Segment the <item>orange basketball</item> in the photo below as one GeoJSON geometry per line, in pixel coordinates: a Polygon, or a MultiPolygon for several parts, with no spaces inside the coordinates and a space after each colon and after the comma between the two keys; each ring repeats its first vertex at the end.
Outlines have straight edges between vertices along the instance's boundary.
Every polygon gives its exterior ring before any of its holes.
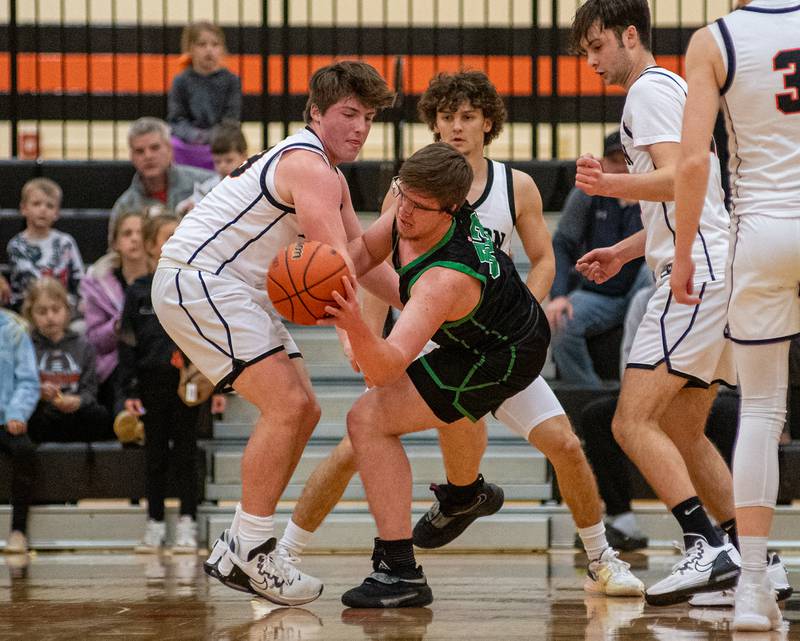
{"type": "Polygon", "coordinates": [[[326,316],[324,308],[329,305],[336,306],[332,294],[334,290],[344,295],[342,276],[351,274],[341,254],[327,244],[316,241],[301,241],[287,247],[278,253],[270,266],[267,277],[267,292],[277,312],[291,322],[304,325],[314,325],[317,320],[326,316]]]}

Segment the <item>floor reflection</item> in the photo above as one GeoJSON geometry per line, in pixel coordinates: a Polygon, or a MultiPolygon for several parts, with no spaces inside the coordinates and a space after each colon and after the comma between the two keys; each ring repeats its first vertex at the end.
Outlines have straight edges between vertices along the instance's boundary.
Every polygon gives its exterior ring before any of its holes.
{"type": "MultiPolygon", "coordinates": [[[[586,556],[568,551],[548,554],[446,555],[420,555],[434,593],[434,603],[426,608],[376,610],[346,609],[340,603],[341,593],[361,581],[369,562],[365,555],[311,555],[304,560],[305,569],[327,580],[322,598],[303,607],[285,608],[233,591],[204,576],[200,555],[137,555],[116,553],[9,555],[0,566],[0,640],[25,638],[46,641],[109,639],[113,638],[161,641],[209,640],[214,641],[566,641],[665,640],[800,641],[800,598],[789,600],[784,606],[785,629],[768,633],[737,633],[731,630],[731,608],[648,607],[642,599],[601,597],[582,592],[586,556]]],[[[674,554],[653,552],[628,558],[639,577],[649,585],[663,577],[675,560],[674,554]]],[[[800,564],[800,557],[788,558],[790,571],[800,564]]],[[[800,586],[800,577],[789,576],[800,586]]]]}

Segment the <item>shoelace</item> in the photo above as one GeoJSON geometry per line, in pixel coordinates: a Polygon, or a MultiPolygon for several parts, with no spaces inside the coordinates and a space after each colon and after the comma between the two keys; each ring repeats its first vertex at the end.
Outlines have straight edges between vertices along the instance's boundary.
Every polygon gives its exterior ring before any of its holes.
{"type": "Polygon", "coordinates": [[[618,558],[619,554],[618,551],[611,549],[609,554],[603,555],[607,557],[603,561],[612,569],[614,573],[625,572],[630,569],[630,564],[618,558]]]}
{"type": "Polygon", "coordinates": [[[702,547],[699,539],[692,548],[691,550],[685,550],[684,546],[675,541],[672,542],[673,547],[684,553],[684,557],[674,564],[671,570],[671,573],[679,572],[682,573],[692,564],[696,562],[702,555],[702,547]]]}
{"type": "Polygon", "coordinates": [[[300,558],[293,555],[287,551],[285,552],[276,550],[274,554],[272,554],[273,562],[277,569],[279,569],[285,580],[291,581],[300,576],[301,571],[295,566],[301,562],[300,558]]]}

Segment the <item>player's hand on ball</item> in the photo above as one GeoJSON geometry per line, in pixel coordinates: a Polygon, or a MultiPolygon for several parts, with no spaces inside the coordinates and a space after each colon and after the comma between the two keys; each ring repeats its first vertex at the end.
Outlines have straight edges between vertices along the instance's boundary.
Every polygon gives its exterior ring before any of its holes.
{"type": "Polygon", "coordinates": [[[602,188],[604,176],[602,165],[599,160],[595,158],[590,154],[584,154],[576,160],[576,176],[575,183],[576,187],[588,195],[593,196],[598,194],[602,194],[602,188]]]}
{"type": "Polygon", "coordinates": [[[355,279],[351,276],[343,276],[342,281],[344,285],[345,293],[344,297],[335,290],[331,294],[339,307],[325,306],[325,312],[331,318],[324,318],[317,321],[318,325],[334,325],[342,330],[349,331],[357,328],[364,324],[356,291],[355,279]]]}

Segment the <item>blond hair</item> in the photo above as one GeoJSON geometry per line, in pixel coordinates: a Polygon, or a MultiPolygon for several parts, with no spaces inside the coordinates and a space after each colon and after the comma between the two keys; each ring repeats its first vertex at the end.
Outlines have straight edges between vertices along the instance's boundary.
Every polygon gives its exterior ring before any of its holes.
{"type": "Polygon", "coordinates": [[[28,180],[22,187],[20,197],[20,205],[23,205],[30,198],[31,194],[34,190],[42,191],[46,196],[56,201],[57,207],[60,207],[63,195],[62,189],[57,183],[50,179],[41,177],[28,180]]]}
{"type": "Polygon", "coordinates": [[[67,317],[67,323],[69,322],[70,312],[70,308],[67,291],[61,282],[50,276],[44,276],[32,282],[28,288],[22,306],[22,315],[31,325],[35,327],[32,313],[32,309],[38,300],[46,296],[62,303],[68,312],[67,317]]]}

